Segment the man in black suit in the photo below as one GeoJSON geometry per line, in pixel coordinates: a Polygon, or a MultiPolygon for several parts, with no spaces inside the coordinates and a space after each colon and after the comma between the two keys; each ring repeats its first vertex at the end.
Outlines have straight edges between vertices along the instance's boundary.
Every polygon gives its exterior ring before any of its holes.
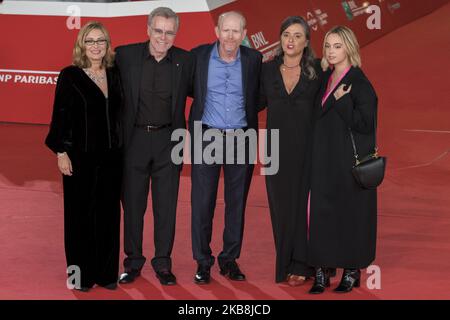
{"type": "Polygon", "coordinates": [[[131,283],[139,276],[146,259],[142,251],[144,215],[147,207],[150,179],[151,183],[154,224],[154,236],[155,254],[151,263],[162,285],[171,285],[176,283],[176,279],[171,270],[171,253],[174,241],[177,199],[181,166],[175,165],[171,159],[171,151],[174,144],[171,140],[171,133],[176,129],[185,128],[185,108],[186,98],[191,88],[194,69],[194,60],[191,53],[173,46],[179,23],[178,16],[170,8],[160,7],[150,13],[148,19],[148,31],[149,41],[118,47],[116,51],[116,62],[120,70],[125,100],[124,115],[124,139],[125,153],[123,198],[124,216],[124,248],[127,256],[124,262],[124,271],[118,283],[131,283]]]}
{"type": "MultiPolygon", "coordinates": [[[[237,12],[228,12],[220,15],[215,30],[218,40],[214,43],[197,47],[191,51],[195,55],[196,63],[194,86],[194,100],[190,110],[189,125],[192,141],[197,141],[198,127],[203,137],[206,131],[218,133],[222,136],[222,150],[217,152],[223,156],[233,153],[232,161],[217,161],[213,163],[204,159],[196,160],[196,142],[192,142],[193,146],[192,159],[192,240],[193,256],[197,263],[197,270],[194,281],[199,284],[210,283],[210,270],[215,260],[210,247],[212,228],[220,171],[224,169],[225,203],[225,226],[223,234],[223,248],[218,258],[221,274],[232,280],[242,281],[246,278],[235,261],[240,255],[244,224],[244,215],[247,197],[254,165],[247,160],[244,164],[236,164],[236,159],[238,143],[225,144],[226,138],[234,139],[238,132],[256,131],[258,126],[257,105],[260,73],[262,57],[258,51],[241,45],[246,33],[244,16],[237,12]]],[[[209,144],[201,141],[200,151],[202,157],[209,144]]],[[[250,143],[246,141],[245,148],[248,153],[250,143]]]]}

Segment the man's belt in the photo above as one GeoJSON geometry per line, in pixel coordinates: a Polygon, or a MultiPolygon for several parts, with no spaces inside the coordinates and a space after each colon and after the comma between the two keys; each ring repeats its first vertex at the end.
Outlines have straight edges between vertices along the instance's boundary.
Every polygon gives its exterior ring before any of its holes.
{"type": "Polygon", "coordinates": [[[161,125],[147,125],[135,124],[135,127],[143,129],[148,132],[153,131],[161,130],[162,129],[171,127],[171,123],[167,124],[161,125]]]}

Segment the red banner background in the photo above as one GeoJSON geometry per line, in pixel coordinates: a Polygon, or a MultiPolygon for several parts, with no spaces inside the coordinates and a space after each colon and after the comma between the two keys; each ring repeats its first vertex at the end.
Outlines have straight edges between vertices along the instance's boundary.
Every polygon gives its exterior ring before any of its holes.
{"type": "MultiPolygon", "coordinates": [[[[340,24],[346,25],[354,30],[362,46],[367,44],[391,31],[435,10],[449,1],[445,0],[432,0],[364,1],[357,0],[349,1],[311,0],[307,1],[287,0],[264,2],[257,0],[238,0],[210,12],[180,13],[181,27],[176,39],[176,45],[188,49],[203,43],[215,41],[214,22],[222,11],[239,10],[247,17],[248,43],[265,54],[265,59],[271,59],[277,46],[281,21],[289,15],[300,15],[307,18],[313,31],[312,36],[312,44],[318,56],[321,56],[321,48],[324,35],[332,26],[340,24]],[[372,14],[365,12],[364,4],[378,4],[381,11],[381,29],[367,29],[367,20],[372,14]]],[[[47,124],[50,119],[54,90],[54,83],[58,74],[40,74],[16,72],[10,70],[23,70],[57,72],[71,63],[71,54],[78,30],[68,30],[66,26],[67,16],[0,15],[0,75],[0,121],[7,122],[40,123],[47,124]],[[39,80],[48,84],[31,83],[39,80]]],[[[81,24],[94,19],[103,22],[111,33],[113,46],[146,40],[146,16],[131,16],[108,18],[81,18],[81,24]]]]}

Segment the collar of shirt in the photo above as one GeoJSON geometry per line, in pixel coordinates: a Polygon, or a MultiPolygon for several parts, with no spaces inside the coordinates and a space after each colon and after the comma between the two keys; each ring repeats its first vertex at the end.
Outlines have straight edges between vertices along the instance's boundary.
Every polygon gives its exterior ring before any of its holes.
{"type": "Polygon", "coordinates": [[[233,65],[236,63],[240,62],[240,48],[238,49],[236,59],[233,61],[229,63],[225,62],[220,56],[219,53],[219,42],[218,40],[214,46],[211,56],[211,58],[221,62],[221,63],[229,65],[233,65]]]}
{"type": "MultiPolygon", "coordinates": [[[[150,49],[150,43],[148,40],[147,44],[148,43],[146,50],[144,50],[143,57],[144,55],[144,59],[151,58],[156,60],[152,54],[151,56],[150,49]]],[[[160,62],[164,61],[166,59],[170,62],[172,62],[173,58],[173,56],[172,51],[173,53],[172,46],[168,51],[166,55],[163,59],[158,62],[160,62]]]]}

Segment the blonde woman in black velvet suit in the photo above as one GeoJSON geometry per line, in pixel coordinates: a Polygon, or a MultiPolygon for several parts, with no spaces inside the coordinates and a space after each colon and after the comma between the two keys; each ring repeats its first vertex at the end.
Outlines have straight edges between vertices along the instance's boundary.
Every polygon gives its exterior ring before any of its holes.
{"type": "Polygon", "coordinates": [[[79,32],[73,52],[73,65],[63,69],[59,75],[55,94],[53,114],[49,132],[45,142],[50,149],[57,154],[58,167],[63,176],[64,208],[64,237],[67,266],[78,266],[81,273],[81,283],[75,283],[75,290],[87,291],[96,284],[113,290],[117,286],[120,239],[120,199],[122,166],[120,149],[121,141],[120,122],[121,90],[118,72],[113,68],[113,56],[109,35],[104,26],[97,22],[88,22],[79,32]]]}

